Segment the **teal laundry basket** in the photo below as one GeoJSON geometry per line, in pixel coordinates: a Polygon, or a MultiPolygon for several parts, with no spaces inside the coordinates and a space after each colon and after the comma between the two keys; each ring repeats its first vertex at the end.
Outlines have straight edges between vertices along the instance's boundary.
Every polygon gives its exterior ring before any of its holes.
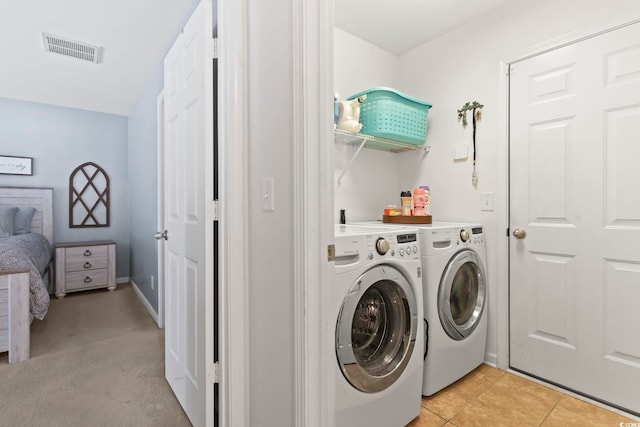
{"type": "Polygon", "coordinates": [[[426,102],[407,95],[390,88],[378,87],[363,91],[349,97],[348,100],[353,100],[363,95],[367,95],[360,108],[360,122],[363,126],[359,133],[418,146],[425,143],[427,124],[427,114],[432,105],[426,102]]]}

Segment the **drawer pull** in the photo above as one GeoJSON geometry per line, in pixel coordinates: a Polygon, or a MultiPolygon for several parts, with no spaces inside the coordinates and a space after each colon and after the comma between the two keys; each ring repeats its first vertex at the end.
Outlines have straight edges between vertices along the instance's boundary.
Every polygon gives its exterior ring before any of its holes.
{"type": "Polygon", "coordinates": [[[84,255],[86,257],[91,256],[92,254],[90,250],[85,250],[84,255]]]}
{"type": "Polygon", "coordinates": [[[92,282],[92,278],[88,276],[86,276],[84,280],[84,283],[88,283],[92,282]]]}
{"type": "Polygon", "coordinates": [[[86,269],[90,269],[91,267],[91,263],[89,262],[85,262],[84,267],[86,269]]]}

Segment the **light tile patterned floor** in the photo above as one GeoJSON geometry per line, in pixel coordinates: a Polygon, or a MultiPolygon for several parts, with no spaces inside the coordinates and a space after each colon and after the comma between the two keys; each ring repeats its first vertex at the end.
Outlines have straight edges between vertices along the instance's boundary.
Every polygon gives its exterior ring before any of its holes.
{"type": "Polygon", "coordinates": [[[455,383],[430,397],[423,397],[420,416],[411,422],[407,427],[434,427],[439,426],[474,427],[496,427],[541,426],[545,427],[590,426],[616,427],[624,423],[631,425],[640,425],[638,422],[588,403],[518,376],[483,364],[471,373],[455,383]]]}

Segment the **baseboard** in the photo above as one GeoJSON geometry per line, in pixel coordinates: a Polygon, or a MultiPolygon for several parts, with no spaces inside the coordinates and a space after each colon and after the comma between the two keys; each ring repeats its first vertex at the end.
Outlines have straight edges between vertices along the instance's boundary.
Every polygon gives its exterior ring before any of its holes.
{"type": "Polygon", "coordinates": [[[159,327],[160,327],[157,313],[141,291],[137,285],[132,279],[127,279],[130,283],[132,288],[135,292],[149,313],[159,327]]]}
{"type": "Polygon", "coordinates": [[[115,284],[124,284],[129,283],[130,280],[129,277],[119,277],[121,278],[116,278],[115,282],[117,283],[115,284]]]}
{"type": "Polygon", "coordinates": [[[488,364],[494,367],[497,367],[497,354],[493,353],[490,353],[486,352],[484,358],[484,363],[488,364]]]}

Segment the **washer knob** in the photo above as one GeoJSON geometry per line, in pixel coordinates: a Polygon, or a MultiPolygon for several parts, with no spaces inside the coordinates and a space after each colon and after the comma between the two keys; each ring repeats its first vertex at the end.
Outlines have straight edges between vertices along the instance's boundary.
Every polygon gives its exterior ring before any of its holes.
{"type": "Polygon", "coordinates": [[[381,255],[384,255],[389,251],[390,247],[389,243],[386,239],[382,238],[378,238],[376,242],[376,248],[377,252],[381,255]]]}
{"type": "Polygon", "coordinates": [[[470,236],[469,231],[465,229],[462,229],[460,232],[460,237],[463,242],[467,242],[469,240],[470,236]]]}

